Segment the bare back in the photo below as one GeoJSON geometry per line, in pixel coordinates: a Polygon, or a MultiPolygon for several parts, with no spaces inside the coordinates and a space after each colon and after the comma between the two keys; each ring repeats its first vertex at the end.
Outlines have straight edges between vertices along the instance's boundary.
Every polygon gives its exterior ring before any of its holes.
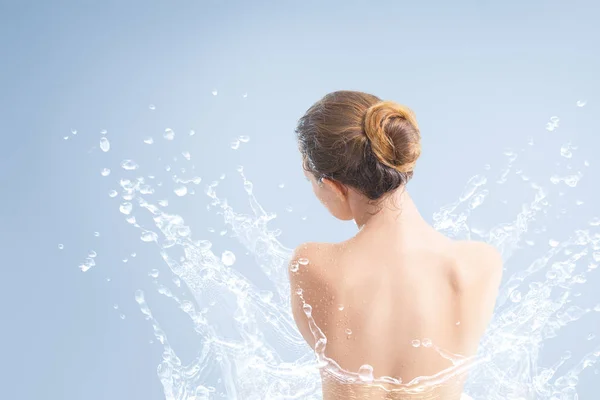
{"type": "MultiPolygon", "coordinates": [[[[361,235],[341,244],[309,244],[299,251],[299,256],[309,259],[309,264],[302,268],[292,280],[292,284],[302,287],[305,301],[312,306],[312,316],[327,338],[325,355],[334,360],[345,370],[356,372],[365,364],[372,366],[374,377],[388,376],[406,383],[417,377],[433,375],[451,366],[451,362],[439,354],[429,343],[451,352],[466,356],[475,355],[479,341],[491,317],[501,276],[501,261],[497,252],[490,245],[474,242],[454,242],[434,231],[407,240],[393,234],[361,235]]],[[[390,397],[389,393],[373,390],[359,394],[356,385],[343,385],[323,375],[324,400],[361,398],[368,399],[425,398],[412,396],[390,397]]],[[[426,398],[459,399],[463,384],[453,388],[441,388],[426,398]]],[[[309,344],[314,345],[314,338],[305,323],[306,316],[295,311],[295,317],[302,333],[309,344]]]]}

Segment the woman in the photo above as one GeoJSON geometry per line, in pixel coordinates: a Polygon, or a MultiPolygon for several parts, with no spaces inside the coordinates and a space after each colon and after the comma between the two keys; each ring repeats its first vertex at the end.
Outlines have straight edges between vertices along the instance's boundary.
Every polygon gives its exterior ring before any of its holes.
{"type": "Polygon", "coordinates": [[[491,317],[502,274],[502,261],[498,251],[487,243],[451,240],[439,233],[423,219],[405,188],[421,152],[419,128],[413,112],[399,104],[362,92],[338,91],[327,95],[312,106],[300,120],[296,131],[307,177],[316,195],[334,217],[343,220],[354,220],[359,230],[353,238],[339,244],[309,243],[297,247],[291,262],[290,274],[293,315],[301,333],[310,346],[329,362],[327,367],[321,369],[324,399],[436,399],[453,400],[461,398],[464,375],[427,388],[421,394],[411,394],[410,388],[415,386],[414,377],[434,375],[453,366],[450,357],[441,354],[458,354],[467,358],[476,354],[478,343],[491,317]],[[350,380],[339,379],[341,370],[349,371],[350,380]]]}

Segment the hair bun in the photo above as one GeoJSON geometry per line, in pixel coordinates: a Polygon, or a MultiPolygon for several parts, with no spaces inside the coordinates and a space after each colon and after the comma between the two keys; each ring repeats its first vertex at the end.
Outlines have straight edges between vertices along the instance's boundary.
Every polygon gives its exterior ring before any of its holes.
{"type": "Polygon", "coordinates": [[[378,160],[387,166],[404,173],[412,171],[421,152],[420,135],[415,115],[409,108],[391,101],[383,101],[370,106],[365,113],[363,129],[370,143],[371,148],[378,160]]]}

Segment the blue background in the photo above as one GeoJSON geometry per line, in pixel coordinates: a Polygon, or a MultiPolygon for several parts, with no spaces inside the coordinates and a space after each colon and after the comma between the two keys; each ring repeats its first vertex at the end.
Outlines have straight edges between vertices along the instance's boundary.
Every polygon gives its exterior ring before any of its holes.
{"type": "MultiPolygon", "coordinates": [[[[241,163],[264,209],[279,213],[275,226],[283,230],[281,241],[290,248],[305,240],[339,240],[353,233],[353,225],[334,221],[313,197],[301,171],[293,131],[297,119],[316,99],[336,89],[362,90],[409,105],[417,113],[423,137],[423,154],[410,191],[427,218],[442,205],[455,200],[469,177],[482,170],[484,164],[500,165],[505,147],[525,147],[526,137],[535,136],[538,154],[559,157],[559,146],[569,139],[579,146],[578,156],[591,162],[581,216],[595,216],[597,168],[593,162],[600,144],[598,138],[600,47],[600,3],[593,1],[418,1],[177,1],[4,1],[0,1],[0,122],[0,248],[2,256],[2,325],[3,361],[0,367],[3,398],[43,399],[164,399],[156,371],[161,351],[133,298],[135,289],[151,290],[148,270],[165,268],[155,248],[143,244],[117,211],[119,200],[108,197],[108,190],[117,188],[119,161],[132,157],[145,173],[162,170],[172,157],[189,150],[203,183],[195,190],[227,173],[222,194],[241,207],[247,204],[234,168],[241,163]],[[96,266],[84,274],[77,268],[91,248],[98,253],[96,266]],[[108,154],[98,150],[98,141],[104,128],[112,145],[108,154]],[[544,126],[554,114],[562,119],[558,132],[547,132],[544,126]],[[252,138],[234,151],[229,143],[241,134],[252,138]],[[161,139],[166,127],[177,132],[173,143],[161,139]],[[99,176],[104,166],[114,170],[108,178],[99,176]],[[153,135],[156,144],[147,146],[142,139],[153,135]],[[589,101],[582,109],[574,104],[580,99],[589,101]]],[[[218,236],[219,218],[206,210],[204,196],[170,197],[169,202],[192,224],[192,231],[213,241],[217,250],[233,249],[235,240],[218,236]]],[[[182,358],[192,358],[198,346],[190,322],[156,299],[152,307],[182,358]]],[[[593,377],[581,381],[580,399],[595,399],[593,377]]],[[[530,155],[522,167],[532,173],[540,166],[538,156],[530,155]]],[[[551,171],[540,171],[548,179],[551,171]]]]}

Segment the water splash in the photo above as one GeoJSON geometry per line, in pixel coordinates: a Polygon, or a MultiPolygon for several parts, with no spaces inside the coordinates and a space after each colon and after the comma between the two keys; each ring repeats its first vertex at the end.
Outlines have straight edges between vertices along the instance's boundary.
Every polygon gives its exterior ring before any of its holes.
{"type": "MultiPolygon", "coordinates": [[[[167,399],[321,399],[320,370],[326,369],[338,379],[360,383],[397,385],[399,391],[419,390],[445,381],[469,369],[469,380],[464,390],[476,399],[576,399],[578,379],[583,370],[594,366],[600,356],[600,349],[596,347],[577,359],[568,351],[553,362],[541,363],[540,356],[543,344],[560,334],[561,330],[588,315],[600,311],[600,305],[589,305],[576,293],[600,263],[600,218],[592,218],[565,239],[544,238],[554,211],[554,185],[562,184],[574,191],[584,172],[570,170],[552,175],[549,181],[538,183],[515,167],[517,152],[506,150],[506,163],[497,174],[489,166],[469,180],[457,200],[440,208],[433,216],[435,229],[453,238],[486,240],[500,249],[508,266],[522,248],[538,250],[534,258],[507,273],[497,301],[497,308],[476,357],[468,358],[447,352],[427,338],[414,339],[412,345],[416,348],[430,348],[453,362],[453,367],[434,376],[417,378],[406,384],[388,377],[374,377],[371,365],[363,365],[357,372],[345,371],[325,356],[326,338],[311,318],[312,308],[308,303],[303,307],[316,343],[316,353],[311,353],[296,329],[290,310],[290,290],[287,275],[291,251],[278,241],[279,230],[270,227],[277,215],[264,210],[253,193],[253,183],[247,179],[241,166],[237,168],[250,209],[249,213],[238,212],[217,194],[218,181],[207,184],[204,192],[210,202],[208,207],[222,217],[228,231],[256,262],[244,269],[252,269],[251,275],[262,273],[269,283],[260,287],[232,265],[241,263],[230,250],[216,256],[210,241],[195,236],[183,217],[165,211],[169,201],[159,200],[153,205],[149,197],[155,190],[142,178],[120,180],[123,201],[118,207],[128,223],[140,230],[140,241],[155,243],[162,260],[174,275],[172,281],[192,292],[192,299],[185,299],[160,282],[169,279],[154,269],[149,272],[157,287],[157,292],[176,304],[189,317],[202,340],[202,347],[194,360],[184,364],[173,349],[146,301],[144,292],[136,290],[135,299],[164,351],[157,372],[167,399]],[[521,209],[510,218],[492,223],[487,229],[472,226],[478,219],[471,217],[495,200],[494,186],[505,185],[513,176],[522,187],[521,209]],[[155,227],[141,227],[131,214],[134,207],[150,216],[155,227]]],[[[200,184],[201,178],[184,179],[174,175],[172,189],[178,197],[188,194],[187,183],[200,184]]],[[[572,160],[574,147],[569,143],[560,149],[561,156],[572,160]]],[[[95,265],[93,257],[88,257],[80,267],[83,272],[95,265]]],[[[292,272],[310,263],[305,258],[290,266],[292,272]]],[[[546,128],[550,131],[557,129],[559,118],[552,117],[546,128]]],[[[166,130],[165,139],[174,140],[172,130],[166,130]]],[[[234,142],[236,149],[243,140],[241,136],[234,142]]],[[[302,289],[293,292],[302,299],[302,289]]],[[[558,209],[556,216],[565,215],[558,209]]]]}

